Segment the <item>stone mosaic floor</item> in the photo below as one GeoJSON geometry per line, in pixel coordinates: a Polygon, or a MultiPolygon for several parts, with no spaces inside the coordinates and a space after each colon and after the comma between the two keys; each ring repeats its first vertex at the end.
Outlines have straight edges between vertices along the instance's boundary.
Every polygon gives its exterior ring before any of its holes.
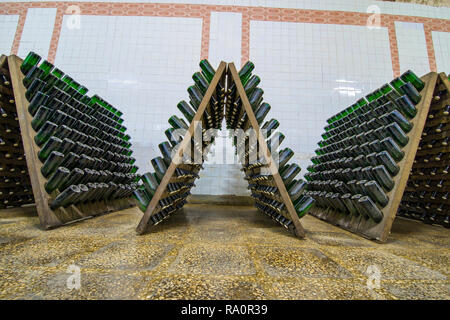
{"type": "Polygon", "coordinates": [[[450,243],[449,230],[397,218],[388,244],[379,244],[369,241],[309,216],[301,220],[307,231],[307,240],[298,240],[268,218],[251,207],[191,204],[178,214],[158,226],[154,233],[138,237],[134,231],[142,214],[134,208],[87,220],[49,231],[40,230],[35,209],[0,211],[0,299],[450,299],[449,263],[450,243]],[[68,272],[71,265],[80,267],[80,289],[68,289],[75,274],[68,272]]]}

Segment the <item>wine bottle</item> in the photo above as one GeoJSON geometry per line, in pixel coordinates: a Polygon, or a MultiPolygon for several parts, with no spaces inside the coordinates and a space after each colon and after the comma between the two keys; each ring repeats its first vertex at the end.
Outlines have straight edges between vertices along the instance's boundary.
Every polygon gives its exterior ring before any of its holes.
{"type": "Polygon", "coordinates": [[[45,189],[48,194],[52,193],[55,190],[59,188],[64,182],[70,174],[70,171],[66,168],[62,167],[58,167],[45,184],[45,189]]]}
{"type": "Polygon", "coordinates": [[[41,58],[39,55],[33,52],[29,52],[25,59],[23,61],[20,67],[20,69],[24,75],[28,73],[28,72],[33,66],[37,66],[41,58]]]}
{"type": "Polygon", "coordinates": [[[201,69],[202,73],[206,80],[210,83],[212,80],[215,74],[215,70],[214,69],[211,65],[207,59],[204,59],[200,61],[199,65],[201,69]]]}
{"type": "Polygon", "coordinates": [[[68,187],[53,200],[50,204],[50,209],[55,210],[61,206],[66,207],[72,203],[78,196],[81,192],[80,188],[78,186],[72,185],[68,187]]]}
{"type": "Polygon", "coordinates": [[[64,154],[61,153],[57,151],[52,151],[47,158],[41,168],[41,171],[42,175],[46,178],[50,176],[62,162],[64,158],[64,154]]]}

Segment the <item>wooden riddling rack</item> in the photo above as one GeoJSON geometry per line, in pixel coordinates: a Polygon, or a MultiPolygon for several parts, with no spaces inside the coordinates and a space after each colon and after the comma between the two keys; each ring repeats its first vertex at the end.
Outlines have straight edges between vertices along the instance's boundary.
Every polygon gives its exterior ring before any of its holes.
{"type": "MultiPolygon", "coordinates": [[[[20,69],[23,60],[14,55],[8,56],[8,62],[20,126],[21,135],[25,154],[26,162],[40,222],[43,228],[48,229],[56,227],[79,220],[119,210],[133,206],[134,202],[131,197],[132,190],[130,190],[129,195],[104,199],[96,201],[81,201],[73,203],[66,207],[62,206],[53,210],[50,207],[51,203],[61,192],[57,189],[48,194],[45,189],[45,185],[48,180],[41,174],[41,169],[43,165],[37,155],[41,149],[36,143],[34,139],[36,132],[31,125],[33,117],[28,111],[29,103],[25,95],[27,90],[23,84],[24,76],[20,69]]],[[[104,186],[96,195],[106,195],[108,191],[113,191],[104,186]]],[[[80,162],[76,162],[72,165],[75,167],[79,166],[83,169],[80,162]]],[[[90,189],[86,192],[92,192],[92,196],[96,190],[90,189]]]]}
{"type": "Polygon", "coordinates": [[[420,220],[428,224],[438,224],[448,228],[450,224],[449,218],[450,212],[450,179],[448,175],[450,164],[450,127],[449,123],[450,101],[450,83],[445,73],[440,73],[435,86],[433,96],[418,149],[401,203],[397,215],[402,217],[420,220]]]}
{"type": "Polygon", "coordinates": [[[0,61],[0,73],[5,77],[0,80],[0,106],[2,109],[2,116],[0,116],[0,180],[0,208],[18,207],[27,204],[35,203],[34,202],[30,178],[28,174],[17,114],[9,69],[8,65],[7,56],[1,54],[0,61]]]}
{"type": "MultiPolygon", "coordinates": [[[[177,168],[185,168],[196,173],[203,167],[200,165],[191,165],[180,161],[184,156],[184,151],[190,147],[192,138],[200,121],[204,124],[205,120],[204,114],[206,110],[209,115],[216,115],[215,129],[220,129],[223,118],[235,99],[239,97],[241,101],[240,110],[240,117],[248,116],[248,121],[243,124],[245,130],[251,127],[256,131],[259,148],[262,148],[267,164],[263,166],[268,169],[272,175],[271,185],[278,187],[279,195],[276,197],[277,201],[283,202],[287,210],[284,214],[293,221],[294,228],[291,229],[295,235],[302,238],[306,235],[301,224],[275,164],[268,150],[267,144],[262,133],[240,79],[237,71],[233,63],[226,64],[225,62],[221,62],[214,75],[189,127],[183,139],[164,176],[151,199],[137,228],[137,232],[141,234],[152,230],[159,222],[155,223],[152,218],[158,214],[164,208],[164,204],[160,201],[170,196],[170,192],[167,189],[167,184],[180,181],[175,172],[177,168]],[[212,96],[214,101],[219,102],[216,106],[212,103],[212,96]],[[234,86],[234,90],[230,89],[234,86]]],[[[186,196],[179,198],[180,204],[174,206],[173,211],[175,212],[181,208],[185,203],[186,196]]],[[[196,179],[192,176],[189,180],[183,182],[192,182],[196,179]]],[[[202,148],[203,150],[208,146],[207,142],[202,148]]]]}
{"type": "MultiPolygon", "coordinates": [[[[314,216],[347,230],[360,235],[369,239],[385,242],[389,236],[391,228],[404,193],[409,175],[412,168],[427,116],[430,105],[432,101],[438,75],[434,72],[430,72],[420,79],[426,84],[420,92],[421,98],[420,102],[416,105],[417,113],[414,118],[408,121],[414,126],[407,134],[409,141],[402,149],[404,156],[397,164],[400,170],[392,179],[394,182],[394,188],[386,193],[389,200],[386,206],[380,209],[383,216],[380,222],[376,222],[369,218],[364,217],[362,213],[358,211],[358,214],[352,215],[335,209],[330,206],[320,206],[318,202],[315,207],[309,212],[314,216]]],[[[379,117],[374,114],[373,117],[379,117]]]]}

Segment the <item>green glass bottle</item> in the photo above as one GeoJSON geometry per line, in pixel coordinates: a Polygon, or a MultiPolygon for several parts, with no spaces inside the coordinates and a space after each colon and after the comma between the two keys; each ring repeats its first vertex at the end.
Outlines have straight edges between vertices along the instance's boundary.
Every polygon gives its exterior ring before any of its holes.
{"type": "Polygon", "coordinates": [[[165,134],[172,146],[173,147],[174,147],[179,143],[182,141],[183,137],[177,137],[174,131],[176,130],[174,128],[170,128],[165,131],[165,134]]]}
{"type": "Polygon", "coordinates": [[[32,101],[33,98],[35,94],[39,91],[45,86],[45,82],[39,79],[34,79],[33,81],[27,89],[25,96],[28,101],[32,101]]]}
{"type": "Polygon", "coordinates": [[[407,95],[403,95],[395,100],[396,104],[400,107],[400,111],[404,114],[410,119],[414,118],[417,113],[417,108],[416,108],[414,103],[409,99],[407,95]]]}
{"type": "Polygon", "coordinates": [[[34,116],[40,106],[45,105],[49,98],[49,96],[41,91],[38,91],[34,96],[29,105],[28,110],[31,115],[34,116]]]}
{"type": "Polygon", "coordinates": [[[156,178],[157,178],[159,184],[161,182],[164,176],[166,171],[167,171],[167,167],[164,161],[161,157],[157,157],[153,159],[152,158],[151,163],[155,171],[156,178]]]}
{"type": "Polygon", "coordinates": [[[315,199],[311,197],[307,196],[306,196],[301,200],[303,201],[298,202],[296,206],[295,207],[296,212],[299,218],[301,218],[306,215],[307,212],[312,208],[315,203],[315,199]]]}
{"type": "Polygon", "coordinates": [[[390,122],[388,123],[395,122],[402,128],[402,130],[406,133],[407,133],[412,129],[413,125],[413,124],[408,121],[398,110],[393,110],[387,115],[386,120],[390,122]]]}
{"type": "Polygon", "coordinates": [[[274,136],[267,140],[267,145],[270,151],[271,152],[275,152],[275,151],[281,144],[284,140],[285,139],[285,135],[283,133],[279,132],[277,132],[277,133],[273,135],[274,136]]]}
{"type": "Polygon", "coordinates": [[[285,185],[289,184],[301,170],[299,166],[298,165],[294,163],[281,174],[281,177],[285,185]]]}
{"type": "Polygon", "coordinates": [[[46,178],[50,176],[62,162],[64,158],[64,154],[61,153],[57,151],[52,151],[47,158],[41,168],[41,171],[42,175],[46,178]]]}
{"type": "Polygon", "coordinates": [[[245,86],[244,89],[248,97],[249,96],[250,96],[253,91],[258,85],[261,81],[260,77],[256,76],[258,75],[253,75],[248,81],[245,86]]]}
{"type": "Polygon", "coordinates": [[[390,82],[390,84],[396,91],[402,95],[405,94],[401,88],[405,83],[398,77],[394,79],[390,82]]]}
{"type": "Polygon", "coordinates": [[[409,70],[405,72],[399,77],[404,81],[406,82],[410,82],[418,91],[420,91],[424,88],[425,84],[413,71],[409,70]]]}
{"type": "Polygon", "coordinates": [[[286,164],[292,157],[294,154],[294,152],[289,148],[285,148],[279,153],[278,162],[279,162],[278,165],[279,168],[283,168],[286,164]]]}
{"type": "Polygon", "coordinates": [[[144,187],[147,192],[147,194],[151,196],[152,197],[156,191],[159,185],[158,180],[155,174],[156,173],[145,173],[145,174],[141,176],[141,178],[144,187]]]}
{"type": "Polygon", "coordinates": [[[359,208],[361,208],[366,216],[368,216],[377,223],[381,222],[383,218],[383,213],[382,213],[371,199],[371,198],[367,196],[363,196],[359,198],[358,202],[359,208]]]}
{"type": "Polygon", "coordinates": [[[80,182],[84,180],[83,177],[84,179],[85,172],[79,168],[74,167],[70,172],[70,173],[62,183],[60,190],[64,189],[71,185],[76,185],[80,183],[80,182]]]}
{"type": "Polygon", "coordinates": [[[212,80],[215,74],[215,70],[214,69],[211,65],[207,59],[204,59],[200,61],[199,65],[204,76],[206,80],[210,83],[212,80]]]}
{"type": "Polygon", "coordinates": [[[191,123],[195,115],[195,112],[185,100],[181,101],[177,104],[177,107],[182,113],[185,117],[189,123],[191,123]]]}
{"type": "Polygon", "coordinates": [[[188,130],[189,128],[189,127],[183,120],[179,118],[175,115],[174,115],[170,117],[168,121],[171,126],[175,129],[183,129],[188,130]]]}
{"type": "Polygon", "coordinates": [[[47,159],[52,151],[55,151],[59,149],[62,143],[62,140],[53,136],[51,136],[38,153],[38,157],[43,163],[47,159]]]}
{"type": "Polygon", "coordinates": [[[404,132],[399,125],[395,122],[392,123],[384,127],[385,132],[386,132],[394,139],[396,143],[403,147],[407,145],[409,138],[404,132]]]}
{"type": "Polygon", "coordinates": [[[50,137],[53,133],[58,127],[55,123],[48,121],[42,125],[42,126],[36,134],[34,138],[35,142],[38,146],[42,146],[50,137]]]}
{"type": "Polygon", "coordinates": [[[59,69],[55,67],[51,72],[51,74],[55,76],[56,78],[60,79],[64,76],[64,72],[63,72],[59,69]]]}
{"type": "Polygon", "coordinates": [[[54,199],[50,204],[50,209],[54,210],[62,206],[65,207],[71,204],[71,202],[75,200],[81,192],[81,191],[78,186],[72,185],[67,188],[54,199]]]}
{"type": "Polygon", "coordinates": [[[41,57],[37,54],[33,52],[29,52],[25,59],[23,61],[20,67],[21,72],[22,72],[25,76],[32,67],[37,65],[41,59],[41,57]]]}
{"type": "Polygon", "coordinates": [[[264,93],[264,92],[261,88],[257,88],[253,90],[252,93],[249,98],[249,102],[253,110],[257,110],[256,109],[259,105],[260,100],[261,100],[264,93]]]}
{"type": "Polygon", "coordinates": [[[421,95],[420,94],[417,90],[411,83],[408,82],[403,85],[400,88],[408,97],[414,104],[418,104],[419,103],[421,99],[421,95]]]}
{"type": "Polygon", "coordinates": [[[199,107],[203,98],[203,96],[200,90],[197,86],[193,85],[191,86],[189,86],[187,90],[194,108],[196,109],[194,110],[198,110],[199,107]]]}
{"type": "Polygon", "coordinates": [[[262,103],[257,109],[255,113],[255,117],[259,125],[264,120],[269,111],[270,111],[271,107],[268,103],[262,103]]]}
{"type": "Polygon", "coordinates": [[[51,70],[53,69],[54,65],[46,60],[45,60],[40,64],[39,68],[44,71],[43,75],[40,76],[41,80],[44,80],[45,77],[50,74],[51,70]]]}
{"type": "Polygon", "coordinates": [[[66,168],[62,167],[58,167],[50,177],[47,182],[46,182],[44,187],[47,193],[49,194],[60,187],[70,174],[70,171],[66,168]]]}
{"type": "Polygon", "coordinates": [[[376,181],[369,181],[364,184],[364,187],[368,195],[383,208],[388,204],[389,200],[388,196],[386,194],[380,186],[376,181]]]}
{"type": "Polygon", "coordinates": [[[306,182],[302,180],[298,180],[289,188],[288,192],[292,202],[294,202],[301,197],[301,196],[306,189],[307,185],[307,183],[306,182]]]}
{"type": "Polygon", "coordinates": [[[204,95],[208,89],[209,83],[202,74],[203,73],[197,72],[193,74],[192,78],[200,91],[202,95],[204,95]]]}
{"type": "Polygon", "coordinates": [[[32,120],[31,123],[32,128],[36,131],[38,131],[42,126],[49,118],[53,110],[44,106],[41,106],[37,111],[32,120]]]}
{"type": "Polygon", "coordinates": [[[29,88],[32,82],[36,79],[40,79],[41,75],[45,72],[37,66],[33,66],[28,72],[23,79],[22,82],[25,87],[25,88],[29,88]]]}
{"type": "Polygon", "coordinates": [[[164,159],[166,160],[167,159],[166,163],[170,164],[172,157],[172,149],[169,143],[169,142],[166,141],[161,143],[158,146],[164,159]]]}
{"type": "Polygon", "coordinates": [[[385,168],[387,169],[391,176],[396,176],[400,169],[400,168],[396,163],[395,161],[387,151],[382,151],[376,154],[376,156],[377,162],[384,165],[385,168]]]}
{"type": "Polygon", "coordinates": [[[380,165],[373,168],[372,171],[373,176],[375,177],[377,181],[385,190],[390,191],[392,190],[395,184],[385,167],[382,165],[380,165]]]}
{"type": "Polygon", "coordinates": [[[251,75],[251,73],[255,67],[253,63],[251,61],[247,61],[242,67],[239,72],[238,75],[241,81],[244,88],[249,79],[251,75]]]}
{"type": "Polygon", "coordinates": [[[405,154],[397,144],[391,137],[386,137],[386,138],[380,141],[381,148],[386,151],[398,162],[402,160],[405,154]]]}
{"type": "Polygon", "coordinates": [[[261,130],[265,130],[266,133],[267,131],[267,137],[271,135],[272,131],[279,127],[279,123],[276,119],[272,119],[268,121],[262,126],[261,130]]]}
{"type": "Polygon", "coordinates": [[[133,191],[133,197],[135,198],[137,205],[142,212],[145,212],[151,200],[145,189],[141,188],[140,188],[133,191]]]}

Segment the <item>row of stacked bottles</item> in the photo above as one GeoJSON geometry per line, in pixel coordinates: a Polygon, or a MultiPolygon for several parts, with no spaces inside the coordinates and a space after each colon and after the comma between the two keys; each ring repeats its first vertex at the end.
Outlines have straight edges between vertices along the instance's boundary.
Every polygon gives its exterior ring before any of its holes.
{"type": "Polygon", "coordinates": [[[410,70],[382,86],[339,113],[327,120],[327,125],[322,136],[323,140],[318,143],[319,148],[315,150],[316,155],[311,159],[313,164],[309,166],[304,178],[308,180],[307,194],[315,199],[318,207],[331,209],[335,212],[341,212],[346,219],[358,218],[378,224],[384,219],[383,209],[389,204],[389,192],[395,188],[395,177],[400,172],[399,162],[406,156],[403,150],[409,143],[409,133],[413,126],[411,121],[417,114],[416,106],[421,100],[420,92],[424,87],[424,82],[410,70]]]}
{"type": "MultiPolygon", "coordinates": [[[[235,153],[240,161],[253,198],[258,209],[289,230],[294,233],[296,228],[285,202],[270,170],[270,166],[263,153],[263,149],[256,138],[252,140],[252,134],[256,134],[245,109],[241,97],[238,93],[235,83],[231,83],[227,91],[225,113],[226,124],[228,129],[241,130],[246,133],[241,140],[235,133],[233,142],[235,153]]],[[[265,121],[271,106],[263,100],[264,91],[259,86],[261,80],[259,76],[252,73],[255,67],[249,60],[240,70],[238,75],[248,99],[256,120],[265,140],[268,149],[276,165],[283,183],[298,217],[302,218],[314,204],[315,200],[311,197],[304,194],[306,187],[306,181],[296,178],[301,169],[299,165],[293,162],[289,163],[295,153],[289,148],[278,148],[285,138],[284,134],[277,130],[280,124],[275,118],[265,121]]]]}
{"type": "MultiPolygon", "coordinates": [[[[182,164],[177,166],[166,188],[159,198],[157,206],[151,216],[151,223],[155,225],[166,219],[184,205],[192,187],[196,186],[193,182],[199,177],[198,172],[203,168],[202,164],[206,160],[206,156],[214,142],[217,133],[207,129],[221,129],[223,114],[225,87],[223,80],[220,80],[200,120],[202,140],[198,141],[195,135],[191,137],[188,147],[190,151],[182,153],[182,164]]],[[[141,177],[141,186],[133,193],[141,211],[145,212],[172,162],[173,158],[185,136],[199,108],[205,94],[216,72],[206,59],[199,63],[200,71],[194,73],[192,77],[194,84],[188,87],[189,103],[183,100],[176,105],[185,119],[173,114],[168,120],[169,128],[164,131],[168,141],[161,142],[158,146],[162,155],[150,160],[154,171],[145,173],[141,177]]]]}
{"type": "Polygon", "coordinates": [[[130,138],[123,123],[122,112],[97,95],[87,96],[88,89],[74,80],[47,60],[41,61],[41,57],[31,51],[24,60],[20,68],[24,76],[23,84],[26,89],[25,97],[29,102],[28,111],[32,117],[31,126],[34,131],[34,141],[39,148],[37,156],[42,165],[40,172],[45,180],[45,191],[53,198],[49,205],[52,210],[73,205],[126,198],[130,197],[137,185],[137,168],[134,164],[135,160],[132,156],[130,138]]]}

